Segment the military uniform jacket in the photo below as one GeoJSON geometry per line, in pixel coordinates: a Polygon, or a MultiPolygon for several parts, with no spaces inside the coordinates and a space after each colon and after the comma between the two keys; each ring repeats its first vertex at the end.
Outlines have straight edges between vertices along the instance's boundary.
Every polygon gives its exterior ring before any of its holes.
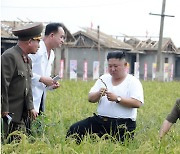
{"type": "Polygon", "coordinates": [[[31,84],[31,74],[32,76],[31,68],[32,66],[31,61],[25,61],[23,58],[23,52],[21,48],[17,45],[7,50],[2,54],[1,59],[1,112],[7,112],[14,113],[13,116],[13,121],[18,123],[21,122],[23,116],[27,117],[27,111],[32,109],[34,108],[33,103],[32,93],[31,84]]]}
{"type": "Polygon", "coordinates": [[[172,123],[176,123],[178,118],[180,119],[180,98],[178,99],[177,99],[175,104],[171,112],[167,117],[166,120],[167,120],[172,123]]]}

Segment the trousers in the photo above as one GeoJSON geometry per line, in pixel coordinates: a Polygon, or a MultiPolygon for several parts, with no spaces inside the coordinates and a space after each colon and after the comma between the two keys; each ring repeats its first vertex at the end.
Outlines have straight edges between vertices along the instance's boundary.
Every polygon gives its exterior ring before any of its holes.
{"type": "MultiPolygon", "coordinates": [[[[3,120],[3,117],[1,120],[1,127],[2,125],[1,132],[1,141],[4,142],[6,142],[4,141],[8,138],[9,134],[10,134],[15,131],[20,131],[28,135],[32,134],[31,133],[30,126],[31,128],[31,120],[28,118],[23,118],[21,122],[19,123],[18,123],[11,121],[8,125],[7,121],[3,120]]],[[[20,140],[20,136],[16,135],[11,135],[11,136],[7,142],[7,143],[11,143],[14,140],[20,140]]]]}
{"type": "Polygon", "coordinates": [[[74,138],[75,138],[77,144],[79,144],[83,139],[84,135],[88,134],[96,134],[100,137],[101,137],[105,134],[108,134],[114,137],[119,141],[124,142],[124,141],[126,137],[131,138],[133,138],[134,134],[134,131],[136,127],[136,121],[133,121],[129,118],[125,119],[119,118],[115,118],[103,117],[99,115],[94,114],[94,116],[90,117],[89,117],[74,124],[70,126],[69,131],[68,129],[66,137],[67,139],[70,135],[71,136],[74,138]],[[77,135],[74,135],[75,134],[77,135]]]}

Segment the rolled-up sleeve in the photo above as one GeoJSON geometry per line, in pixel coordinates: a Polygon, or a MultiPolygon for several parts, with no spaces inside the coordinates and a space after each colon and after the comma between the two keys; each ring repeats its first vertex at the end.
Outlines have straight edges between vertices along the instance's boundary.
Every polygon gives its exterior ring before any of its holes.
{"type": "Polygon", "coordinates": [[[166,120],[172,123],[176,123],[177,119],[180,118],[180,99],[177,99],[175,104],[171,112],[167,117],[166,120]]]}

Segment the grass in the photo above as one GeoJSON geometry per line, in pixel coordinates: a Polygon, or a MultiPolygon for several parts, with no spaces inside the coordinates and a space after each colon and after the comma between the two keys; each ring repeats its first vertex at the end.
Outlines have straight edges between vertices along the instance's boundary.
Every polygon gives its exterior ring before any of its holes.
{"type": "Polygon", "coordinates": [[[95,81],[90,81],[86,82],[82,81],[73,81],[65,80],[61,82],[61,87],[54,91],[49,91],[47,95],[46,108],[45,115],[41,116],[34,122],[33,129],[34,134],[33,137],[28,137],[22,134],[22,139],[20,143],[8,144],[2,145],[2,153],[10,153],[43,154],[111,154],[127,153],[125,154],[136,153],[140,154],[149,153],[180,153],[180,122],[178,122],[174,125],[169,133],[164,137],[162,141],[159,140],[159,130],[163,121],[174,105],[176,98],[180,97],[179,86],[180,88],[180,82],[176,81],[170,82],[160,82],[142,81],[143,87],[144,88],[145,104],[138,110],[137,125],[135,139],[129,143],[122,145],[119,143],[115,143],[110,140],[104,140],[101,138],[96,137],[96,141],[92,141],[88,135],[80,145],[76,145],[74,141],[69,139],[70,140],[65,141],[66,133],[70,125],[91,115],[96,111],[97,104],[92,104],[87,101],[87,96],[90,89],[94,82],[95,81]],[[38,121],[41,121],[42,128],[40,130],[38,135],[36,128],[38,121]]]}

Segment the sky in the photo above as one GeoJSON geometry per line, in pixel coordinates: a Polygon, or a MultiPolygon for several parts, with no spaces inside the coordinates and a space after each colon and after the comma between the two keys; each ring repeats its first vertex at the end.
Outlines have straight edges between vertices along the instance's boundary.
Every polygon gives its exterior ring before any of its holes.
{"type": "MultiPolygon", "coordinates": [[[[72,34],[82,29],[82,27],[91,27],[91,25],[96,29],[99,25],[101,31],[107,34],[121,37],[125,35],[130,36],[137,36],[141,39],[145,39],[150,38],[157,40],[159,35],[160,27],[160,16],[151,15],[148,13],[161,14],[162,10],[162,4],[163,0],[27,0],[1,0],[1,20],[12,21],[20,21],[47,22],[62,22],[69,29],[72,34]],[[148,36],[146,37],[141,36],[148,36]]],[[[172,15],[176,17],[165,17],[164,24],[163,37],[170,37],[176,46],[176,47],[180,47],[180,0],[166,0],[165,15],[172,15]]]]}

